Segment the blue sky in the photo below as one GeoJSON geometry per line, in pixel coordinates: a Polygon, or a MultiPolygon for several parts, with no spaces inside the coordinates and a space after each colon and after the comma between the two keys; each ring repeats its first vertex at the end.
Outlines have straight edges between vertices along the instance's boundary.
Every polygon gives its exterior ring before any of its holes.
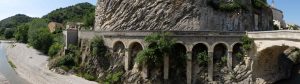
{"type": "MultiPolygon", "coordinates": [[[[284,13],[284,18],[287,23],[297,24],[300,25],[300,0],[275,0],[275,7],[283,11],[284,13]]],[[[271,1],[273,0],[268,0],[269,3],[273,2],[271,1]]]]}
{"type": "Polygon", "coordinates": [[[58,8],[62,7],[66,7],[72,5],[74,5],[78,3],[84,2],[88,2],[95,5],[97,1],[98,0],[0,0],[0,20],[4,19],[10,16],[12,16],[16,14],[25,14],[32,17],[41,17],[58,8]]]}
{"type": "MultiPolygon", "coordinates": [[[[32,17],[40,17],[44,15],[45,15],[53,10],[58,9],[56,8],[64,7],[76,4],[77,3],[84,2],[88,2],[93,4],[97,4],[96,3],[97,0],[0,0],[0,20],[1,20],[10,16],[12,16],[16,14],[25,14],[32,17]]],[[[287,23],[291,23],[300,24],[300,0],[275,0],[275,5],[276,7],[284,12],[284,16],[287,23]]],[[[268,0],[269,3],[271,3],[271,0],[268,0]]]]}

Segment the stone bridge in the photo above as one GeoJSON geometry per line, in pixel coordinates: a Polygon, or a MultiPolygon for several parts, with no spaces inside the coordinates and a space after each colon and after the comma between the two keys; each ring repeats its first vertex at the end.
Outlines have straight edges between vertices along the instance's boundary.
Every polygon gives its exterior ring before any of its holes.
{"type": "Polygon", "coordinates": [[[284,45],[289,46],[294,46],[300,48],[300,31],[290,30],[281,30],[277,31],[265,31],[251,32],[247,32],[247,34],[249,37],[254,39],[257,49],[257,51],[260,51],[268,47],[270,47],[276,45],[280,46],[284,45]]]}
{"type": "MultiPolygon", "coordinates": [[[[230,71],[239,63],[235,55],[236,54],[241,51],[241,47],[242,45],[240,41],[241,37],[247,34],[249,37],[254,39],[255,44],[250,53],[248,53],[251,59],[250,65],[253,72],[254,78],[260,78],[264,81],[278,81],[275,79],[280,79],[280,77],[274,78],[273,74],[279,72],[276,69],[278,65],[278,59],[275,57],[263,56],[259,56],[258,53],[263,50],[269,47],[276,46],[283,46],[281,45],[290,46],[294,46],[300,48],[300,31],[268,31],[246,32],[231,32],[209,31],[167,31],[171,33],[171,37],[176,38],[176,43],[172,49],[176,53],[164,57],[164,64],[163,71],[164,77],[163,75],[164,80],[172,79],[179,76],[172,76],[176,73],[172,70],[176,69],[181,70],[187,84],[195,83],[197,76],[199,68],[196,62],[197,54],[204,51],[208,53],[209,59],[207,66],[208,66],[207,73],[207,77],[209,81],[220,81],[217,79],[220,69],[215,68],[216,63],[220,62],[222,57],[227,56],[227,63],[226,65],[230,71]],[[177,69],[180,67],[172,67],[177,64],[175,63],[180,54],[185,54],[186,61],[182,64],[185,65],[183,69],[177,69]]],[[[154,33],[163,33],[163,31],[98,31],[79,31],[78,36],[79,40],[89,40],[96,36],[101,36],[104,38],[105,44],[111,52],[122,53],[118,55],[123,56],[124,69],[127,71],[139,71],[137,68],[137,65],[134,61],[135,56],[136,58],[138,52],[144,49],[151,44],[144,42],[144,37],[150,35],[154,33]]],[[[149,77],[149,73],[148,69],[143,69],[142,71],[145,78],[149,77]]],[[[271,50],[269,54],[275,54],[271,50]]]]}
{"type": "Polygon", "coordinates": [[[250,55],[253,60],[251,61],[253,62],[251,66],[252,68],[254,78],[256,78],[256,81],[261,82],[261,81],[271,83],[277,82],[279,80],[284,79],[288,77],[290,77],[286,75],[292,73],[288,73],[284,70],[292,70],[287,67],[291,65],[286,65],[286,63],[290,63],[282,60],[284,59],[280,58],[280,57],[287,48],[291,47],[295,47],[300,48],[300,31],[290,30],[281,30],[279,31],[266,31],[250,32],[246,32],[249,37],[254,39],[255,44],[251,53],[253,55],[250,55]]]}
{"type": "MultiPolygon", "coordinates": [[[[184,72],[183,74],[187,84],[191,84],[195,79],[195,74],[197,74],[197,67],[199,66],[196,62],[197,54],[204,51],[208,53],[209,59],[208,68],[207,73],[208,73],[207,77],[209,81],[217,80],[218,74],[213,74],[221,71],[217,69],[214,69],[214,65],[221,60],[222,57],[227,56],[227,66],[230,67],[229,70],[232,70],[232,66],[236,65],[238,63],[232,59],[234,59],[233,53],[241,52],[240,51],[241,44],[240,40],[243,35],[245,35],[245,32],[231,32],[209,31],[167,31],[172,34],[169,36],[175,38],[177,42],[174,46],[174,51],[180,51],[175,54],[171,54],[170,56],[164,56],[164,79],[167,80],[173,77],[179,77],[177,76],[172,76],[177,72],[171,71],[178,69],[176,68],[170,67],[176,64],[176,57],[179,57],[180,54],[186,54],[186,59],[184,63],[184,68],[179,70],[184,72]]],[[[103,31],[102,32],[94,31],[79,31],[78,35],[81,40],[87,39],[91,39],[95,36],[103,36],[105,43],[111,52],[121,52],[124,57],[124,63],[125,67],[124,67],[126,71],[131,70],[135,70],[137,65],[133,62],[138,52],[150,45],[144,41],[144,37],[154,33],[164,33],[161,31],[111,31],[107,32],[103,31]]],[[[149,73],[147,69],[143,70],[144,74],[145,73],[144,77],[148,77],[147,73],[149,73]]]]}

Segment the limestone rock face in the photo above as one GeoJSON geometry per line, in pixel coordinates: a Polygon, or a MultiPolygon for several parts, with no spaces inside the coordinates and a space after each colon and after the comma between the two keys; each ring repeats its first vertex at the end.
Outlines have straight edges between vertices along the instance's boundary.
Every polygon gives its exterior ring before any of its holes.
{"type": "MultiPolygon", "coordinates": [[[[160,30],[171,31],[169,30],[178,31],[196,31],[207,30],[230,31],[242,31],[249,30],[247,31],[260,30],[272,30],[272,12],[270,8],[259,9],[255,9],[252,5],[250,0],[242,0],[242,4],[248,9],[243,11],[242,9],[234,11],[222,11],[214,8],[207,3],[211,0],[98,0],[96,11],[95,31],[106,31],[143,30],[160,30]]],[[[218,0],[212,0],[215,1],[220,1],[218,0]]]]}

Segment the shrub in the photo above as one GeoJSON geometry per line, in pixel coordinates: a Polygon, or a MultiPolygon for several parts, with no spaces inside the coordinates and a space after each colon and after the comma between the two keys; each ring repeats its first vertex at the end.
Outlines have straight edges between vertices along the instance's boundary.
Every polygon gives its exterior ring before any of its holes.
{"type": "Polygon", "coordinates": [[[156,64],[160,64],[161,60],[160,62],[159,59],[157,55],[156,54],[154,49],[147,48],[138,53],[136,59],[135,57],[135,61],[139,64],[146,64],[152,62],[156,64]]]}
{"type": "Polygon", "coordinates": [[[5,29],[4,34],[5,39],[8,39],[13,38],[14,30],[15,29],[7,29],[9,28],[5,29]]]}
{"type": "Polygon", "coordinates": [[[13,69],[17,68],[16,67],[13,63],[12,61],[8,60],[8,62],[13,69]]]}
{"type": "Polygon", "coordinates": [[[14,35],[15,35],[15,38],[18,42],[27,43],[28,38],[28,34],[29,26],[25,24],[25,25],[18,26],[14,35]]]}
{"type": "Polygon", "coordinates": [[[223,58],[222,56],[220,62],[217,63],[217,66],[222,67],[227,65],[227,56],[223,56],[223,58]]]}
{"type": "Polygon", "coordinates": [[[175,40],[168,37],[171,34],[167,33],[159,34],[156,33],[145,37],[145,41],[150,44],[154,44],[150,46],[149,46],[140,52],[138,54],[135,60],[138,64],[146,64],[152,66],[158,66],[162,64],[163,58],[163,54],[169,54],[171,52],[171,48],[172,46],[175,42],[175,40]]]}
{"type": "Polygon", "coordinates": [[[237,3],[233,1],[234,2],[230,2],[224,3],[224,2],[219,5],[219,8],[224,11],[233,11],[241,8],[241,6],[237,3]]]}
{"type": "Polygon", "coordinates": [[[266,0],[254,0],[253,2],[254,8],[261,8],[268,7],[266,0]]]}
{"type": "Polygon", "coordinates": [[[208,55],[204,50],[204,52],[200,52],[197,56],[197,60],[200,65],[202,65],[207,66],[208,62],[208,58],[209,60],[208,55]]]}
{"type": "Polygon", "coordinates": [[[246,51],[249,51],[251,48],[254,41],[254,40],[250,38],[246,35],[244,35],[241,39],[243,49],[246,51]]]}
{"type": "Polygon", "coordinates": [[[98,78],[86,72],[84,72],[82,73],[76,74],[79,76],[91,81],[94,81],[98,78]]]}
{"type": "Polygon", "coordinates": [[[91,52],[92,56],[98,56],[102,57],[106,55],[107,49],[102,38],[97,36],[93,38],[91,42],[91,52]]]}
{"type": "Polygon", "coordinates": [[[239,59],[237,60],[242,60],[244,56],[241,52],[239,52],[234,55],[235,56],[239,59]]]}
{"type": "Polygon", "coordinates": [[[105,79],[104,82],[105,80],[105,84],[113,84],[119,81],[121,77],[123,74],[123,72],[119,71],[121,72],[112,73],[108,74],[105,79]]]}
{"type": "Polygon", "coordinates": [[[31,32],[31,34],[29,34],[29,38],[28,41],[31,46],[36,49],[41,51],[46,54],[48,53],[49,49],[53,42],[53,38],[51,34],[48,30],[47,28],[39,28],[41,29],[37,29],[36,31],[31,32]]]}
{"type": "Polygon", "coordinates": [[[63,45],[58,43],[53,43],[55,44],[51,45],[50,49],[49,47],[48,55],[51,57],[53,57],[59,53],[59,52],[63,47],[63,45]]]}
{"type": "Polygon", "coordinates": [[[244,8],[242,7],[243,6],[239,4],[238,1],[234,0],[230,2],[221,1],[217,1],[209,0],[207,4],[211,6],[213,8],[217,10],[226,11],[231,12],[229,11],[233,11],[244,8]]]}

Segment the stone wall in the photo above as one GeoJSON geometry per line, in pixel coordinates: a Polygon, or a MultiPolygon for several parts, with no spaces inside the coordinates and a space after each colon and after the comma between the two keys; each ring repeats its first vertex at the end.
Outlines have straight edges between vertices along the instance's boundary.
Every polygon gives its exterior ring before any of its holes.
{"type": "Polygon", "coordinates": [[[72,30],[68,29],[65,31],[63,31],[65,42],[65,50],[70,44],[77,45],[78,39],[78,30],[72,30]]]}
{"type": "Polygon", "coordinates": [[[96,11],[95,31],[106,31],[129,30],[161,30],[192,31],[211,30],[226,31],[242,31],[249,30],[247,31],[258,30],[272,30],[272,22],[273,24],[272,12],[270,8],[256,9],[252,8],[251,0],[242,0],[242,4],[248,9],[243,11],[242,9],[234,11],[222,11],[214,8],[208,4],[208,0],[98,0],[96,11]],[[255,20],[258,24],[258,29],[255,29],[255,20]],[[256,20],[254,18],[254,14],[258,15],[258,19],[256,20]]]}

